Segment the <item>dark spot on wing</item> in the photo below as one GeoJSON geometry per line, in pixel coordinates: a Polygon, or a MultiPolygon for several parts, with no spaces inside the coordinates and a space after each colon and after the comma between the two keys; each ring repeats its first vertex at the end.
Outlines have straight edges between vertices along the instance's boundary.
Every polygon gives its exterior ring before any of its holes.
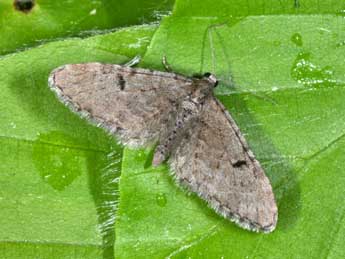
{"type": "Polygon", "coordinates": [[[130,77],[132,77],[136,75],[136,70],[135,69],[131,69],[128,75],[130,77]]]}
{"type": "Polygon", "coordinates": [[[236,162],[232,164],[233,166],[234,167],[238,167],[236,168],[241,167],[248,164],[247,163],[245,160],[237,160],[236,162]]]}
{"type": "Polygon", "coordinates": [[[15,0],[14,3],[14,8],[19,11],[26,13],[30,12],[34,6],[35,5],[35,1],[33,0],[15,0]]]}
{"type": "Polygon", "coordinates": [[[126,83],[125,79],[124,79],[122,74],[117,74],[118,84],[119,85],[121,90],[124,90],[125,88],[126,83]]]}
{"type": "Polygon", "coordinates": [[[169,98],[168,101],[171,103],[169,104],[175,105],[176,103],[176,101],[172,99],[169,98]]]}
{"type": "Polygon", "coordinates": [[[220,167],[220,163],[221,162],[217,161],[216,169],[219,169],[220,167]]]}

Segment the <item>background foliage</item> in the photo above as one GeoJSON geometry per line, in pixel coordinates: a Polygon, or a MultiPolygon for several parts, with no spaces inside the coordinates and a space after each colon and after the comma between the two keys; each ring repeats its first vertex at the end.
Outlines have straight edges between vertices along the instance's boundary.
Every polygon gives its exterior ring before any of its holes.
{"type": "Polygon", "coordinates": [[[341,1],[253,1],[232,0],[228,1],[176,1],[171,15],[158,24],[153,22],[172,9],[172,1],[37,1],[30,11],[23,12],[14,8],[13,1],[0,0],[0,97],[0,174],[0,258],[239,258],[345,258],[344,189],[345,180],[344,161],[344,110],[345,4],[341,1]],[[122,150],[110,136],[73,114],[57,100],[47,87],[47,79],[51,70],[62,64],[95,61],[114,63],[124,63],[139,53],[144,57],[141,66],[159,69],[162,55],[166,55],[174,70],[187,75],[208,71],[214,72],[222,82],[216,93],[218,97],[230,111],[271,180],[279,206],[279,222],[276,231],[268,235],[248,232],[219,217],[198,198],[181,190],[173,181],[164,166],[154,169],[149,166],[150,150],[122,150]]]}

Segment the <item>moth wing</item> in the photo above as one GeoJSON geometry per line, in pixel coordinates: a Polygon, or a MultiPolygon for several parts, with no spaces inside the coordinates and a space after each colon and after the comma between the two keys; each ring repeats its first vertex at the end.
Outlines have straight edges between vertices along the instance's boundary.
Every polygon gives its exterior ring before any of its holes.
{"type": "Polygon", "coordinates": [[[70,109],[84,117],[88,117],[90,120],[116,134],[124,144],[128,144],[132,146],[144,145],[156,140],[163,132],[167,130],[167,123],[170,117],[176,115],[176,104],[179,99],[189,93],[193,82],[189,79],[172,73],[168,73],[137,68],[132,68],[118,65],[95,63],[87,63],[85,64],[75,64],[62,66],[54,70],[50,75],[49,82],[51,89],[55,91],[60,100],[64,102],[70,109]]]}
{"type": "Polygon", "coordinates": [[[205,200],[219,213],[247,229],[257,231],[270,232],[274,230],[277,222],[277,209],[276,204],[270,183],[259,163],[249,149],[246,142],[235,123],[229,114],[218,100],[211,96],[205,103],[204,111],[198,127],[191,130],[172,154],[169,161],[172,167],[173,172],[178,181],[205,200]]]}

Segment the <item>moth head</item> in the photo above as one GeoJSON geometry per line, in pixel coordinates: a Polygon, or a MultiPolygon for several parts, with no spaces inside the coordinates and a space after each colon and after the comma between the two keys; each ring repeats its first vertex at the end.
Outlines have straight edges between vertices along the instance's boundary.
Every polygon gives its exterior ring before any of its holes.
{"type": "Polygon", "coordinates": [[[203,75],[204,79],[205,79],[211,84],[215,87],[218,85],[218,81],[214,74],[208,72],[203,75]]]}
{"type": "Polygon", "coordinates": [[[202,102],[203,99],[211,94],[215,86],[216,87],[218,83],[218,82],[216,78],[213,74],[210,73],[206,73],[202,75],[195,75],[193,76],[194,80],[195,90],[192,95],[192,98],[197,102],[202,102]]]}

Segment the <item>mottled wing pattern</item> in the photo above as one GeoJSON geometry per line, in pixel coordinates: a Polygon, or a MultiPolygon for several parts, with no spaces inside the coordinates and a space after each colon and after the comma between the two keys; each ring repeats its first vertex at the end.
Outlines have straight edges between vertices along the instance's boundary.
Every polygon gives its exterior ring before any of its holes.
{"type": "Polygon", "coordinates": [[[97,124],[104,127],[118,136],[123,143],[132,146],[144,145],[156,140],[167,130],[169,118],[176,115],[177,101],[191,92],[192,80],[172,73],[168,73],[137,68],[132,68],[118,65],[94,63],[87,63],[85,64],[75,64],[62,66],[54,70],[51,74],[49,80],[50,87],[57,93],[58,97],[74,111],[85,117],[87,117],[97,124]]]}
{"type": "Polygon", "coordinates": [[[209,205],[225,217],[235,222],[244,228],[256,231],[270,232],[274,230],[277,220],[277,209],[270,183],[259,163],[249,149],[244,139],[234,121],[225,109],[222,104],[211,95],[206,101],[203,113],[200,119],[200,124],[189,132],[178,147],[173,153],[169,161],[173,171],[178,181],[187,186],[191,191],[195,192],[202,198],[208,201],[209,205]]]}

